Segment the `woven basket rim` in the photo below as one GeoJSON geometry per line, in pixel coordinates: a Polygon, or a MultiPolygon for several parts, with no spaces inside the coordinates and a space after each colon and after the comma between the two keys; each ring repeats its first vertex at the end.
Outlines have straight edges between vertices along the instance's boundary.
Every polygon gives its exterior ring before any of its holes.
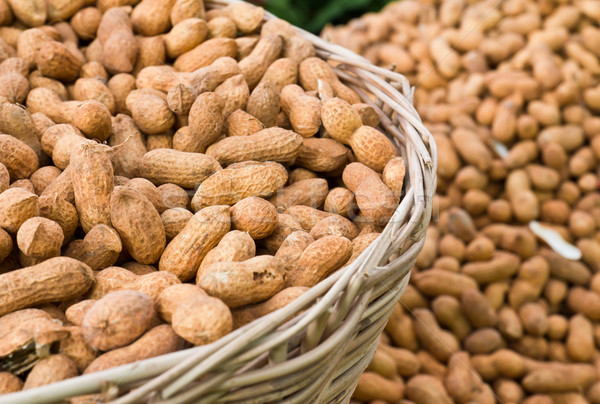
{"type": "MultiPolygon", "coordinates": [[[[376,107],[381,116],[381,124],[403,152],[407,168],[405,195],[383,232],[352,264],[337,271],[289,304],[238,329],[209,345],[194,347],[99,372],[81,376],[34,389],[2,396],[2,403],[53,402],[59,399],[101,391],[116,381],[121,385],[131,386],[142,380],[155,379],[114,402],[123,403],[135,402],[145,389],[153,391],[167,384],[167,391],[173,394],[188,383],[209,372],[223,361],[242,363],[249,359],[260,358],[291,340],[310,335],[310,328],[335,304],[342,314],[340,318],[330,319],[330,332],[324,342],[332,345],[331,350],[336,349],[335,343],[344,337],[347,328],[356,328],[367,306],[369,297],[374,293],[393,292],[381,306],[399,298],[407,283],[412,265],[424,242],[424,234],[430,220],[432,201],[436,184],[437,151],[433,137],[425,127],[412,103],[413,90],[405,76],[370,64],[368,60],[343,47],[332,44],[298,27],[294,27],[299,34],[314,45],[320,58],[338,63],[334,69],[340,78],[360,95],[364,102],[376,107]],[[378,264],[395,254],[395,260],[382,267],[378,264]],[[240,346],[239,340],[248,340],[252,336],[251,345],[240,346]],[[392,118],[382,112],[382,108],[394,113],[392,118]],[[308,307],[303,313],[286,322],[287,319],[308,307]],[[369,92],[380,101],[380,105],[369,97],[369,92]],[[394,279],[388,288],[385,279],[394,279]]],[[[308,355],[325,355],[316,340],[316,345],[303,354],[273,366],[290,366],[301,367],[308,355]]],[[[264,370],[247,373],[244,377],[228,384],[234,389],[240,384],[265,379],[264,370]]],[[[242,2],[238,0],[209,0],[204,3],[211,8],[242,2]]],[[[265,20],[279,19],[265,10],[265,20]]],[[[326,330],[321,330],[320,339],[326,330]]]]}

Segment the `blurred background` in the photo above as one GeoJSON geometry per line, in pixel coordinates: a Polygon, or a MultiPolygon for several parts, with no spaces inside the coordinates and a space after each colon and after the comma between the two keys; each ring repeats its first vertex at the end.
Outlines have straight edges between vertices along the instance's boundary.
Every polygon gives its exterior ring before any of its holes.
{"type": "Polygon", "coordinates": [[[378,11],[391,0],[305,0],[301,1],[295,0],[255,0],[254,3],[262,6],[270,12],[291,23],[313,33],[318,34],[327,23],[336,25],[345,23],[352,19],[360,16],[365,13],[372,11],[378,11]]]}

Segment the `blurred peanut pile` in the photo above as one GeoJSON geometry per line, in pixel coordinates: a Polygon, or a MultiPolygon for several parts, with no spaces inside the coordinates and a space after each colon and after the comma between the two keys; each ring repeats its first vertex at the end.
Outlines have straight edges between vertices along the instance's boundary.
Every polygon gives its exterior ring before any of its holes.
{"type": "Polygon", "coordinates": [[[555,404],[600,403],[600,384],[598,380],[600,335],[600,204],[598,160],[600,156],[600,1],[466,1],[462,0],[406,1],[391,4],[378,14],[369,14],[342,27],[325,29],[322,36],[366,56],[372,62],[404,74],[416,88],[414,99],[423,120],[435,137],[439,150],[438,221],[428,230],[426,244],[416,264],[410,284],[390,321],[371,366],[360,380],[354,397],[357,402],[418,404],[463,403],[500,403],[555,404]],[[549,245],[530,230],[531,226],[548,240],[549,245]]]}
{"type": "Polygon", "coordinates": [[[206,11],[202,0],[0,0],[0,394],[15,392],[216,341],[232,331],[289,303],[332,273],[351,263],[376,239],[396,209],[403,191],[404,163],[392,142],[378,129],[380,113],[339,80],[331,65],[317,57],[313,44],[282,19],[264,22],[264,9],[242,2],[206,11]]]}

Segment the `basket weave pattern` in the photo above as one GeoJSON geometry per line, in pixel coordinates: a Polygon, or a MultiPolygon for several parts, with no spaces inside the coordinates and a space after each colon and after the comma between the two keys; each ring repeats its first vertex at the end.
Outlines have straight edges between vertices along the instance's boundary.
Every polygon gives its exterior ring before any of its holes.
{"type": "MultiPolygon", "coordinates": [[[[55,402],[66,397],[103,392],[116,403],[152,402],[157,403],[266,403],[275,402],[298,403],[348,403],[360,375],[368,365],[376,349],[379,337],[394,307],[407,285],[411,269],[423,245],[425,232],[431,216],[432,200],[436,186],[437,154],[433,138],[423,125],[412,103],[412,90],[406,78],[401,75],[373,66],[365,59],[344,48],[329,43],[298,28],[299,34],[313,43],[320,57],[336,64],[335,70],[342,81],[358,93],[365,102],[375,107],[380,113],[382,128],[395,143],[407,163],[405,194],[396,212],[378,239],[352,264],[336,272],[285,307],[232,332],[215,343],[64,381],[40,388],[3,397],[3,402],[55,402]],[[129,392],[117,399],[119,391],[129,392]]],[[[235,0],[206,1],[207,8],[224,7],[235,0]]],[[[277,18],[265,12],[265,19],[277,18]]]]}

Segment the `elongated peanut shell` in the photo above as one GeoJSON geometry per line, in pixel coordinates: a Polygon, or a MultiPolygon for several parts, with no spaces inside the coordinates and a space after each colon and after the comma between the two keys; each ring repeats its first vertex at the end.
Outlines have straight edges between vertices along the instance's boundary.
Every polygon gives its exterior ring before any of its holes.
{"type": "Polygon", "coordinates": [[[198,69],[209,65],[219,58],[227,56],[232,57],[236,57],[236,50],[237,46],[235,40],[228,38],[214,38],[201,43],[193,49],[184,53],[176,59],[173,65],[178,71],[187,72],[192,72],[198,69]]]}
{"type": "Polygon", "coordinates": [[[296,133],[292,131],[279,128],[267,128],[248,136],[239,136],[229,137],[222,140],[209,147],[205,153],[215,158],[220,164],[224,165],[251,160],[256,161],[276,161],[284,164],[294,162],[302,147],[302,137],[296,133]]]}
{"type": "Polygon", "coordinates": [[[192,209],[196,211],[206,206],[221,205],[232,205],[245,198],[252,196],[256,196],[263,197],[272,195],[286,183],[287,179],[287,172],[284,167],[277,163],[273,162],[258,163],[256,162],[251,162],[239,168],[230,168],[219,171],[204,181],[198,189],[191,202],[192,209]]]}
{"type": "Polygon", "coordinates": [[[199,272],[204,268],[216,262],[238,262],[247,260],[255,256],[256,251],[256,247],[253,239],[247,233],[237,230],[233,230],[224,236],[216,247],[209,251],[201,263],[199,272]]]}
{"type": "Polygon", "coordinates": [[[327,172],[339,169],[348,159],[349,150],[340,143],[332,139],[316,138],[303,139],[303,146],[295,162],[295,165],[317,172],[327,172]]]}
{"type": "Polygon", "coordinates": [[[179,131],[174,135],[173,142],[173,149],[189,152],[203,153],[209,145],[215,142],[217,138],[221,135],[224,125],[223,108],[220,97],[215,93],[209,92],[200,95],[194,102],[189,113],[189,127],[191,128],[189,136],[182,136],[179,131]]]}
{"type": "Polygon", "coordinates": [[[181,231],[166,247],[160,259],[159,266],[159,270],[173,273],[179,277],[183,282],[193,279],[202,261],[208,252],[217,245],[220,240],[230,229],[230,214],[228,206],[211,206],[198,211],[189,221],[181,231]]]}
{"type": "Polygon", "coordinates": [[[378,172],[382,172],[388,162],[394,157],[399,154],[390,140],[382,133],[376,129],[369,126],[360,126],[352,135],[350,139],[350,144],[358,161],[378,172]]]}
{"type": "Polygon", "coordinates": [[[0,276],[0,316],[19,309],[49,302],[63,301],[80,296],[92,286],[94,279],[92,271],[86,264],[68,257],[55,257],[47,260],[37,265],[9,272],[0,276]]]}
{"type": "Polygon", "coordinates": [[[160,185],[170,183],[178,185],[184,188],[190,189],[195,187],[207,178],[222,168],[220,165],[213,157],[198,153],[191,153],[168,149],[155,149],[147,153],[142,157],[140,171],[141,175],[152,182],[156,185],[160,185]]]}
{"type": "Polygon", "coordinates": [[[224,301],[229,307],[234,308],[264,300],[272,296],[284,287],[285,271],[282,261],[278,258],[270,256],[258,256],[243,262],[220,262],[210,265],[198,272],[197,285],[205,290],[209,295],[217,297],[224,301]]]}
{"type": "Polygon", "coordinates": [[[338,236],[324,236],[311,244],[305,249],[297,265],[293,266],[287,277],[286,282],[286,286],[301,286],[312,287],[336,270],[342,267],[348,260],[352,253],[352,243],[347,238],[338,236]]]}
{"type": "Polygon", "coordinates": [[[95,303],[86,313],[81,324],[83,334],[87,342],[93,347],[103,351],[107,351],[127,345],[132,342],[145,332],[149,325],[155,312],[153,299],[148,295],[132,290],[123,290],[110,293],[95,303]]]}
{"type": "Polygon", "coordinates": [[[37,170],[39,166],[39,162],[34,150],[25,143],[14,137],[9,135],[0,134],[0,163],[4,164],[8,171],[11,179],[14,180],[29,178],[33,172],[37,170]]]}
{"type": "Polygon", "coordinates": [[[184,345],[184,341],[180,337],[176,335],[171,326],[164,324],[153,328],[140,337],[137,341],[127,346],[113,350],[102,355],[97,358],[85,369],[84,374],[88,374],[133,362],[142,360],[162,355],[182,349],[184,345]]]}
{"type": "Polygon", "coordinates": [[[86,232],[96,225],[101,224],[111,225],[110,216],[110,196],[113,189],[113,170],[111,160],[100,145],[92,141],[84,141],[76,146],[71,155],[71,176],[75,198],[75,204],[79,214],[81,225],[86,232]]]}
{"type": "Polygon", "coordinates": [[[264,199],[256,197],[250,197],[242,200],[235,204],[231,209],[232,224],[233,228],[246,232],[254,239],[261,239],[270,235],[277,226],[278,220],[278,214],[274,205],[264,199]]]}
{"type": "Polygon", "coordinates": [[[333,98],[324,102],[321,111],[321,116],[323,124],[329,135],[334,139],[345,144],[350,144],[350,139],[355,130],[359,128],[362,124],[362,123],[359,113],[347,102],[339,98],[333,98]]]}
{"type": "Polygon", "coordinates": [[[158,212],[149,200],[136,190],[120,186],[115,188],[110,199],[111,218],[113,225],[118,232],[127,250],[136,261],[143,264],[151,264],[157,262],[165,248],[166,238],[163,224],[158,212]]]}
{"type": "Polygon", "coordinates": [[[202,294],[195,294],[182,301],[174,312],[172,318],[173,329],[178,335],[187,341],[196,345],[205,345],[213,342],[232,331],[233,323],[231,312],[228,306],[220,299],[202,294]]]}

